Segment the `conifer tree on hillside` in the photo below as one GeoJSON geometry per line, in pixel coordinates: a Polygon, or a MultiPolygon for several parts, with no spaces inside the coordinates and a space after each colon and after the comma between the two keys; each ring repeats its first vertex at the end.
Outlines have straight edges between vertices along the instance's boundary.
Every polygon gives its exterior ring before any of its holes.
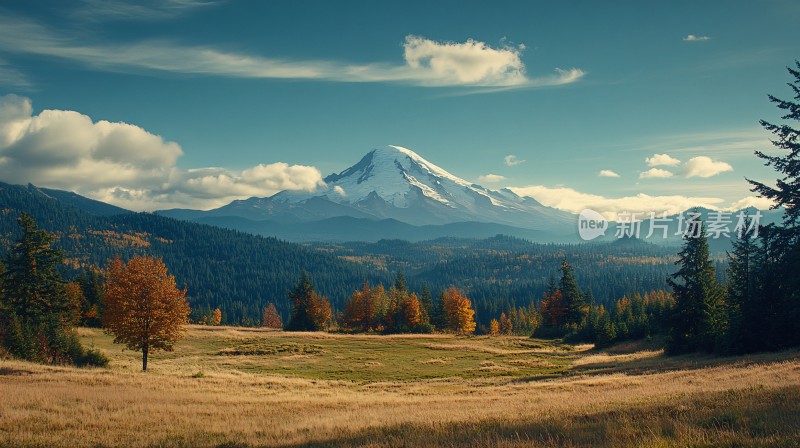
{"type": "Polygon", "coordinates": [[[578,287],[573,271],[568,261],[564,259],[561,268],[562,275],[559,286],[566,308],[566,324],[579,325],[582,321],[588,311],[588,307],[583,294],[578,287]]]}
{"type": "Polygon", "coordinates": [[[676,304],[671,315],[671,324],[666,347],[668,354],[677,354],[698,351],[712,351],[718,347],[725,332],[727,321],[724,298],[724,289],[716,282],[715,269],[709,255],[709,248],[705,228],[702,221],[689,221],[684,236],[684,245],[679,253],[678,270],[668,278],[676,304]]]}
{"type": "Polygon", "coordinates": [[[108,360],[93,357],[98,363],[88,359],[73,330],[73,326],[79,319],[83,295],[78,284],[68,284],[63,281],[59,269],[63,262],[63,253],[51,247],[55,237],[39,228],[31,215],[23,212],[17,220],[23,235],[12,248],[4,265],[0,285],[0,343],[13,355],[27,360],[60,364],[71,363],[82,365],[90,362],[102,365],[108,360]]]}
{"type": "Polygon", "coordinates": [[[757,282],[759,248],[753,236],[753,232],[746,231],[750,223],[745,221],[745,228],[733,242],[733,251],[728,253],[727,288],[729,324],[728,346],[727,351],[746,352],[756,348],[761,331],[769,323],[764,321],[765,310],[762,306],[760,293],[757,282]]]}
{"type": "Polygon", "coordinates": [[[748,179],[753,191],[775,202],[774,208],[781,207],[785,210],[783,226],[763,229],[762,241],[763,259],[759,277],[765,283],[760,289],[763,304],[775,310],[769,317],[771,322],[762,348],[775,348],[800,345],[800,278],[797,274],[800,269],[800,130],[795,126],[800,119],[800,61],[795,61],[794,68],[786,67],[793,80],[788,85],[793,91],[792,100],[783,100],[768,94],[769,100],[786,113],[781,118],[787,122],[778,124],[760,120],[761,126],[774,135],[773,144],[782,154],[770,155],[760,151],[754,153],[764,161],[766,166],[774,168],[778,175],[774,186],[748,179]]]}
{"type": "Polygon", "coordinates": [[[21,238],[9,253],[3,278],[6,301],[21,320],[39,323],[53,315],[66,318],[73,310],[65,293],[65,283],[57,269],[63,262],[64,257],[62,252],[51,247],[55,239],[49,232],[39,229],[31,215],[24,213],[17,219],[23,233],[21,238]]]}

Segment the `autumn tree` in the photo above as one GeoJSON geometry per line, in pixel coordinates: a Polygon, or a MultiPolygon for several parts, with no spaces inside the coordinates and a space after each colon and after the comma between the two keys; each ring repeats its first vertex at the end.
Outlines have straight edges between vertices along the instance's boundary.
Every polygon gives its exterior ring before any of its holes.
{"type": "Polygon", "coordinates": [[[102,321],[106,332],[114,335],[114,343],[125,344],[130,350],[142,350],[142,369],[146,372],[149,353],[158,350],[172,351],[176,342],[183,337],[190,310],[189,303],[185,300],[186,290],[177,289],[174,277],[167,272],[167,268],[161,259],[136,256],[126,263],[117,258],[111,262],[106,271],[106,287],[103,299],[104,310],[102,321]]]}
{"type": "Polygon", "coordinates": [[[557,327],[563,324],[565,321],[567,313],[567,308],[562,293],[558,288],[553,291],[545,292],[545,296],[540,305],[541,310],[540,313],[542,316],[544,325],[550,327],[557,327]]]}
{"type": "Polygon", "coordinates": [[[215,308],[212,312],[211,319],[211,324],[217,326],[221,324],[222,320],[222,313],[220,309],[219,308],[215,308]]]}
{"type": "Polygon", "coordinates": [[[505,312],[500,314],[499,325],[499,330],[500,334],[507,335],[513,335],[513,324],[511,319],[507,316],[505,312]]]}
{"type": "Polygon", "coordinates": [[[489,335],[494,336],[498,336],[500,332],[500,325],[498,321],[498,320],[493,318],[490,322],[489,329],[489,335]]]}
{"type": "Polygon", "coordinates": [[[475,312],[472,308],[471,300],[464,295],[454,286],[452,286],[444,292],[442,297],[445,319],[449,330],[461,334],[472,334],[476,327],[476,323],[474,319],[475,312]]]}
{"type": "Polygon", "coordinates": [[[283,325],[281,317],[274,303],[270,303],[267,307],[265,307],[263,312],[262,319],[262,326],[268,328],[282,329],[283,325]]]}
{"type": "Polygon", "coordinates": [[[322,331],[332,318],[332,313],[328,299],[316,293],[307,273],[303,272],[300,279],[294,289],[289,293],[289,297],[293,304],[293,309],[290,321],[286,329],[289,331],[322,331]]]}
{"type": "Polygon", "coordinates": [[[361,290],[355,291],[352,295],[345,303],[341,323],[345,329],[367,332],[377,330],[382,327],[383,310],[386,305],[387,297],[384,287],[381,285],[374,287],[365,282],[361,290]]]}

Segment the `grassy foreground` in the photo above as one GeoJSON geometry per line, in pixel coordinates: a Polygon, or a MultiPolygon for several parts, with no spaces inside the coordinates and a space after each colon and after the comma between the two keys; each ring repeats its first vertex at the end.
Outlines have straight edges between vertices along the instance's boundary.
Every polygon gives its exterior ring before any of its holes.
{"type": "Polygon", "coordinates": [[[110,369],[84,369],[46,366],[0,359],[0,446],[169,446],[192,447],[299,446],[500,446],[800,446],[800,353],[795,351],[738,358],[689,357],[668,358],[648,344],[628,344],[604,352],[518,337],[390,336],[357,336],[192,326],[174,353],[159,353],[151,358],[151,372],[141,372],[139,352],[124,351],[99,330],[80,329],[84,343],[102,349],[112,360],[110,369]]]}

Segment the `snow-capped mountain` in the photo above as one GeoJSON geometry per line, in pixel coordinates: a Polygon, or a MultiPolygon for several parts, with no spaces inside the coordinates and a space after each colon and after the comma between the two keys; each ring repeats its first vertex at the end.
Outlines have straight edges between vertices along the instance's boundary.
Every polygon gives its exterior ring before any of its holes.
{"type": "Polygon", "coordinates": [[[324,179],[326,186],[314,192],[282,191],[269,198],[253,198],[234,202],[212,212],[216,216],[238,216],[253,219],[299,220],[304,221],[341,216],[384,219],[390,218],[416,225],[441,224],[472,221],[503,224],[532,229],[549,229],[576,222],[573,215],[543,205],[533,199],[520,197],[508,189],[491,190],[460,178],[426,160],[411,150],[397,146],[388,146],[370,151],[356,164],[338,174],[332,174],[324,179]]]}
{"type": "MultiPolygon", "coordinates": [[[[492,232],[510,234],[539,239],[575,234],[577,218],[572,214],[544,206],[532,198],[520,197],[508,189],[491,190],[458,177],[426,160],[411,150],[397,146],[388,146],[370,151],[356,164],[337,174],[332,174],[324,179],[325,185],[312,192],[282,191],[270,197],[238,200],[220,208],[208,211],[184,210],[167,210],[158,213],[180,219],[193,220],[258,233],[288,238],[287,228],[297,232],[302,228],[313,228],[319,240],[325,232],[352,240],[352,229],[332,228],[338,226],[362,226],[374,222],[373,237],[396,238],[398,224],[416,226],[404,230],[407,234],[418,228],[420,234],[444,236],[455,234],[478,237],[492,232]],[[469,227],[452,228],[457,223],[475,223],[469,227]]],[[[292,233],[291,239],[299,239],[292,233]]]]}

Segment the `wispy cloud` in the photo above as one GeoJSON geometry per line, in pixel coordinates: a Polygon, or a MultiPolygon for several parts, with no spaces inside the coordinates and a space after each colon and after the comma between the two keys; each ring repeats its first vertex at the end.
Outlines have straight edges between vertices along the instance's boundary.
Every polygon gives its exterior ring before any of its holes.
{"type": "Polygon", "coordinates": [[[519,165],[526,162],[526,160],[522,160],[518,159],[516,155],[511,154],[504,157],[504,163],[508,166],[514,166],[519,165]]]}
{"type": "Polygon", "coordinates": [[[551,76],[531,77],[521,59],[522,47],[501,46],[496,48],[485,43],[471,39],[461,43],[439,42],[413,35],[407,36],[404,43],[404,64],[375,63],[353,64],[337,61],[283,59],[226,51],[211,47],[181,45],[173,42],[154,40],[144,42],[111,44],[79,40],[60,34],[24,18],[4,16],[0,20],[0,48],[6,52],[38,55],[76,61],[97,69],[110,70],[148,70],[199,75],[250,78],[308,79],[336,82],[374,82],[401,83],[431,87],[446,87],[451,86],[506,89],[561,85],[576,82],[585,75],[581,69],[557,70],[551,76]]]}
{"type": "Polygon", "coordinates": [[[667,178],[672,177],[675,173],[662,169],[656,168],[652,168],[639,174],[639,179],[660,178],[667,178]]]}
{"type": "Polygon", "coordinates": [[[494,183],[501,182],[506,180],[508,179],[504,176],[495,174],[485,174],[487,175],[482,175],[478,177],[478,182],[483,183],[494,183]]]}
{"type": "Polygon", "coordinates": [[[33,86],[26,75],[12,66],[2,59],[0,59],[0,86],[27,90],[33,86]]]}
{"type": "Polygon", "coordinates": [[[122,0],[82,0],[82,2],[70,12],[70,17],[80,20],[92,22],[114,20],[128,21],[149,20],[160,20],[169,19],[202,9],[217,5],[222,2],[215,0],[145,0],[133,2],[122,0]]]}
{"type": "Polygon", "coordinates": [[[619,178],[620,176],[619,174],[611,170],[604,169],[604,170],[599,171],[598,176],[603,177],[619,178]]]}
{"type": "Polygon", "coordinates": [[[683,38],[683,41],[692,42],[707,41],[711,39],[709,36],[703,35],[698,35],[690,34],[683,38]]]}

